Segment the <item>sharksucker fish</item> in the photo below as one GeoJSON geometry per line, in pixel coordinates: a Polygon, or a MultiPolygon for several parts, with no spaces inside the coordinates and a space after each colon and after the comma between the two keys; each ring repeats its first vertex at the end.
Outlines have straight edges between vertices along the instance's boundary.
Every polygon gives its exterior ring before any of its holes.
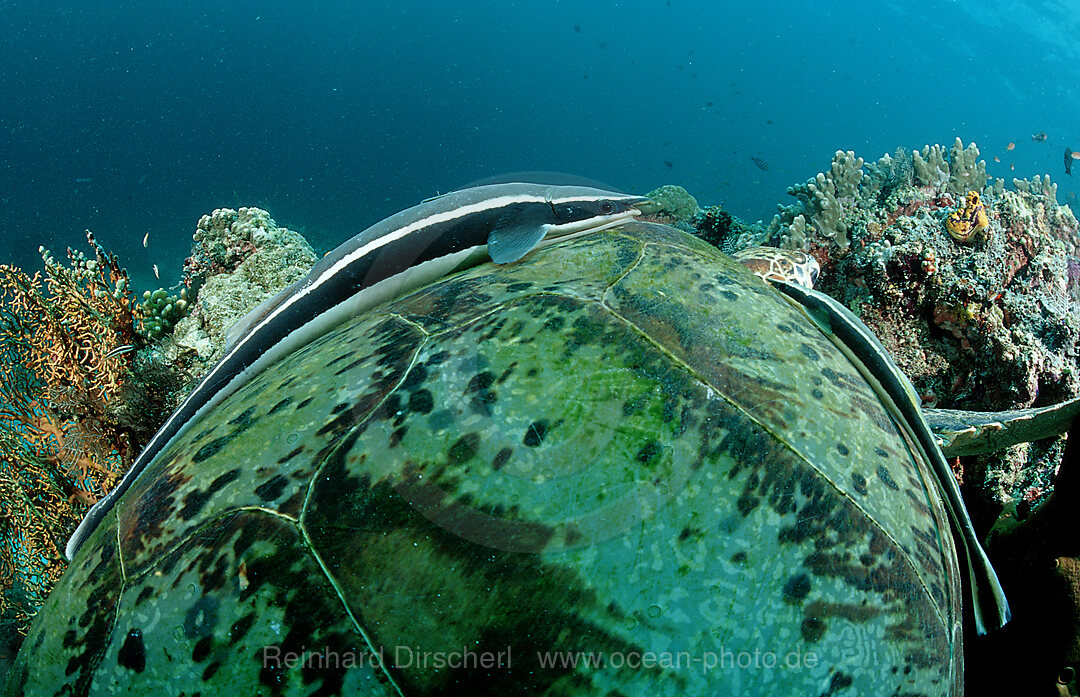
{"type": "Polygon", "coordinates": [[[634,206],[646,202],[646,198],[589,187],[561,186],[517,182],[473,187],[438,196],[389,217],[357,234],[319,261],[308,274],[244,316],[227,334],[226,352],[149,441],[118,485],[91,508],[67,543],[65,554],[71,560],[89,535],[152,460],[203,415],[267,367],[342,322],[378,304],[400,296],[460,269],[490,260],[498,264],[513,263],[538,246],[611,227],[640,213],[634,206]]]}

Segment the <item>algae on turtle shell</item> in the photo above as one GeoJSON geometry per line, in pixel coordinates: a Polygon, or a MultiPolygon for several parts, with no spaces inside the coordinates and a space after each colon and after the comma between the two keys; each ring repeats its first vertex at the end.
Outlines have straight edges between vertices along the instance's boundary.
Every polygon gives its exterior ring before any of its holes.
{"type": "Polygon", "coordinates": [[[748,270],[708,246],[665,226],[635,223],[542,249],[513,266],[477,266],[354,319],[290,355],[245,385],[157,457],[87,542],[41,613],[11,675],[6,694],[114,687],[138,695],[169,683],[211,695],[262,690],[278,694],[425,694],[466,688],[478,694],[570,693],[577,694],[820,694],[840,684],[860,693],[961,693],[960,584],[952,538],[929,468],[911,450],[866,382],[830,341],[748,270]],[[418,656],[460,659],[437,670],[418,656]],[[305,650],[340,662],[297,662],[305,650]],[[570,664],[584,653],[602,657],[600,665],[570,664]]]}

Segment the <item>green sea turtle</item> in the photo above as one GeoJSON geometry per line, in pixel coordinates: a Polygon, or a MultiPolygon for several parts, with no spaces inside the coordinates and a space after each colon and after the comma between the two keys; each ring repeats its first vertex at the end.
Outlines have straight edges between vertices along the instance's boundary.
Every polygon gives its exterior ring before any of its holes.
{"type": "Polygon", "coordinates": [[[961,581],[948,517],[928,458],[859,369],[807,315],[729,256],[668,226],[634,222],[546,247],[511,265],[477,265],[352,318],[277,360],[225,398],[160,451],[86,539],[28,635],[7,685],[7,694],[154,693],[164,685],[193,694],[554,694],[696,695],[705,694],[961,694],[961,581]]]}

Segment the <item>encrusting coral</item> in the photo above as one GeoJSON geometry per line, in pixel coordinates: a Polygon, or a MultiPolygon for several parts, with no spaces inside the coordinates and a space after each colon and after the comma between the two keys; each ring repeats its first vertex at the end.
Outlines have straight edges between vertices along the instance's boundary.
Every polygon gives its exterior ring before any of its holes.
{"type": "Polygon", "coordinates": [[[199,220],[191,256],[184,263],[184,284],[196,293],[196,301],[188,316],[178,322],[173,335],[177,351],[194,350],[202,367],[193,368],[198,372],[221,357],[227,331],[249,311],[307,273],[317,260],[313,250],[300,234],[277,225],[266,210],[251,207],[238,209],[219,209],[199,220]]]}

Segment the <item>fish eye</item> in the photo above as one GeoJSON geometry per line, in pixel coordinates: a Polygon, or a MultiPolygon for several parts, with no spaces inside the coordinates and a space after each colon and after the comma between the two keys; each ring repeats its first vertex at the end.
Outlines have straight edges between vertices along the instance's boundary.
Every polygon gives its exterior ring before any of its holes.
{"type": "Polygon", "coordinates": [[[608,215],[613,213],[616,211],[616,207],[615,203],[610,200],[605,199],[598,201],[597,206],[601,214],[608,215]]]}

